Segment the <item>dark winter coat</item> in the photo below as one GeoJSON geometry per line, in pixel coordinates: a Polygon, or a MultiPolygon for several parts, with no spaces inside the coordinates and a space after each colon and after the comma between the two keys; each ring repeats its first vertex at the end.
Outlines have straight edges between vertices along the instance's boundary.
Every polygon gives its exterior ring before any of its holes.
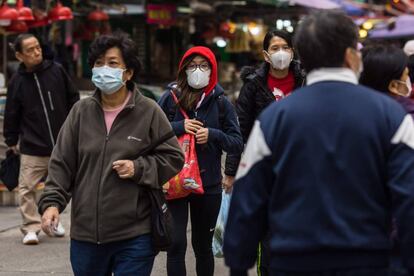
{"type": "MultiPolygon", "coordinates": [[[[269,89],[267,85],[267,80],[270,68],[270,66],[266,61],[257,68],[253,67],[243,67],[241,74],[241,78],[244,83],[243,87],[241,89],[239,97],[236,103],[236,110],[244,143],[246,143],[252,128],[255,120],[266,107],[275,101],[275,98],[273,94],[269,89]]],[[[305,75],[304,71],[300,69],[300,64],[295,60],[290,64],[290,69],[294,75],[295,84],[294,89],[304,86],[305,81],[305,75]]],[[[240,160],[240,156],[229,155],[226,161],[226,169],[225,174],[233,176],[236,174],[238,166],[240,160]]]]}
{"type": "Polygon", "coordinates": [[[63,126],[49,162],[49,172],[44,191],[39,201],[39,213],[42,214],[50,206],[56,206],[61,213],[71,201],[71,239],[98,244],[125,240],[149,233],[151,229],[151,204],[147,192],[148,188],[159,188],[182,168],[184,156],[175,136],[160,144],[149,155],[137,156],[143,151],[173,131],[166,117],[154,101],[143,96],[135,86],[128,89],[133,93],[126,105],[117,116],[109,132],[107,132],[101,100],[101,93],[98,89],[94,96],[86,98],[75,104],[63,126]],[[134,177],[121,179],[112,167],[115,160],[132,160],[134,165],[134,177]]]}
{"type": "MultiPolygon", "coordinates": [[[[234,108],[224,95],[223,89],[218,84],[204,100],[196,112],[192,111],[187,112],[188,116],[203,122],[205,127],[209,128],[209,136],[207,144],[201,145],[196,144],[196,150],[203,184],[206,194],[221,193],[221,182],[222,178],[221,167],[221,157],[223,151],[237,155],[241,153],[243,149],[243,143],[234,108]],[[224,113],[223,122],[220,124],[220,108],[222,108],[224,113]]],[[[159,100],[159,104],[168,117],[176,105],[170,93],[172,87],[170,87],[159,100]]],[[[178,137],[185,133],[184,124],[184,117],[178,110],[174,114],[174,118],[170,118],[172,127],[178,137]]]]}
{"type": "MultiPolygon", "coordinates": [[[[275,98],[273,94],[269,89],[267,85],[267,80],[269,72],[270,66],[266,61],[257,68],[253,67],[244,67],[241,73],[241,78],[244,84],[241,89],[239,97],[236,103],[236,110],[239,120],[244,142],[246,143],[255,120],[262,111],[269,105],[275,101],[275,98]]],[[[294,75],[295,83],[294,89],[304,86],[305,77],[304,72],[301,70],[298,62],[292,61],[290,68],[294,75]]]]}
{"type": "Polygon", "coordinates": [[[79,94],[72,81],[61,65],[49,60],[45,60],[31,72],[28,72],[23,64],[21,64],[18,71],[11,79],[8,87],[4,123],[4,133],[5,141],[8,146],[15,146],[20,141],[20,150],[23,154],[39,156],[50,156],[60,129],[74,103],[79,100],[79,94]]]}

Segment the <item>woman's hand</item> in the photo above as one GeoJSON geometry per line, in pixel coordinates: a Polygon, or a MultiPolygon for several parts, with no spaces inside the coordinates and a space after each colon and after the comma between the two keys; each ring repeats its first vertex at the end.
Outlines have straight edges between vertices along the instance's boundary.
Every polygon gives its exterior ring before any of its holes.
{"type": "Polygon", "coordinates": [[[197,131],[203,127],[202,121],[201,123],[200,121],[193,119],[185,119],[184,124],[185,132],[194,135],[196,135],[197,131]]]}
{"type": "Polygon", "coordinates": [[[59,220],[59,211],[57,207],[51,206],[53,207],[48,207],[43,214],[42,219],[41,227],[44,232],[49,236],[54,236],[54,230],[56,230],[58,226],[59,220]]]}
{"type": "Polygon", "coordinates": [[[208,142],[208,138],[209,132],[208,128],[201,128],[197,131],[196,136],[196,140],[197,144],[206,144],[208,142]]]}
{"type": "Polygon", "coordinates": [[[124,179],[131,178],[133,177],[135,173],[134,168],[134,163],[130,160],[118,160],[114,162],[113,163],[113,169],[116,170],[120,178],[124,179]]]}
{"type": "Polygon", "coordinates": [[[235,179],[235,178],[236,177],[232,176],[225,175],[222,181],[222,185],[224,190],[226,193],[230,193],[232,190],[235,179]]]}

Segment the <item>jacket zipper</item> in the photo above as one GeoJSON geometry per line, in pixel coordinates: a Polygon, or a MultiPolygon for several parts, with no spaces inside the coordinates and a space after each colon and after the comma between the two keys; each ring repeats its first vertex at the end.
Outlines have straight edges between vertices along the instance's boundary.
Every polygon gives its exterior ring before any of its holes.
{"type": "Polygon", "coordinates": [[[52,92],[48,91],[48,95],[50,104],[51,110],[54,111],[54,106],[52,100],[51,93],[52,92]]]}
{"type": "Polygon", "coordinates": [[[105,156],[107,143],[109,139],[109,137],[110,136],[106,135],[105,140],[102,159],[101,165],[101,169],[100,178],[98,184],[97,196],[96,209],[96,230],[97,240],[97,244],[100,244],[99,227],[99,203],[100,193],[100,189],[102,182],[103,167],[104,167],[105,156]]]}
{"type": "MultiPolygon", "coordinates": [[[[109,137],[110,131],[108,132],[106,128],[105,117],[104,112],[101,106],[100,105],[101,112],[103,118],[103,122],[104,128],[106,133],[104,146],[103,151],[103,155],[102,159],[101,166],[100,178],[98,184],[97,198],[96,205],[96,227],[97,245],[101,244],[100,240],[99,231],[99,207],[100,189],[102,180],[103,170],[105,158],[107,144],[109,140],[109,137]]],[[[111,131],[113,127],[118,118],[123,112],[127,107],[125,107],[118,115],[115,119],[112,125],[111,129],[111,131]]]]}
{"type": "Polygon", "coordinates": [[[50,121],[47,110],[46,105],[44,99],[39,81],[37,76],[36,73],[34,73],[34,77],[38,90],[42,104],[45,115],[48,128],[50,137],[51,139],[52,145],[54,148],[55,142],[53,135],[50,121]]]}

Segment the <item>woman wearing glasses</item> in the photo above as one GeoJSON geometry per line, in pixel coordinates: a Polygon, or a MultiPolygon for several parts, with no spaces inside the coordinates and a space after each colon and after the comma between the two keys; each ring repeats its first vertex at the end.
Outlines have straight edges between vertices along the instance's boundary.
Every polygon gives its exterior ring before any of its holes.
{"type": "Polygon", "coordinates": [[[241,154],[243,144],[234,108],[224,96],[224,92],[217,80],[217,64],[214,54],[207,47],[193,47],[185,53],[179,65],[177,82],[171,84],[159,102],[161,107],[168,117],[177,136],[188,133],[196,136],[196,149],[202,181],[205,193],[201,195],[192,194],[185,198],[168,201],[174,220],[174,235],[173,244],[168,252],[167,259],[167,271],[169,276],[186,276],[185,257],[187,245],[186,231],[187,227],[189,210],[190,208],[192,239],[192,244],[196,258],[196,270],[198,276],[204,275],[209,276],[214,275],[214,258],[212,252],[212,239],[221,201],[221,184],[222,180],[221,165],[221,157],[223,151],[234,154],[241,154]],[[190,119],[185,119],[179,111],[171,93],[175,93],[178,99],[179,106],[185,110],[190,119]]]}

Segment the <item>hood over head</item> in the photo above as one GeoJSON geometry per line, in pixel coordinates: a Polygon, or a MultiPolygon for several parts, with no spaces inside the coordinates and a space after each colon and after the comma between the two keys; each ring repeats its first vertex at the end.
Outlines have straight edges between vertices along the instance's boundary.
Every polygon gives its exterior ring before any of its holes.
{"type": "Polygon", "coordinates": [[[217,72],[217,62],[214,54],[209,48],[201,46],[197,46],[190,48],[183,56],[179,64],[179,68],[181,71],[184,60],[188,57],[194,55],[194,56],[198,55],[202,56],[208,60],[211,66],[211,71],[209,83],[204,89],[204,91],[207,97],[211,92],[212,92],[218,81],[217,72]]]}

